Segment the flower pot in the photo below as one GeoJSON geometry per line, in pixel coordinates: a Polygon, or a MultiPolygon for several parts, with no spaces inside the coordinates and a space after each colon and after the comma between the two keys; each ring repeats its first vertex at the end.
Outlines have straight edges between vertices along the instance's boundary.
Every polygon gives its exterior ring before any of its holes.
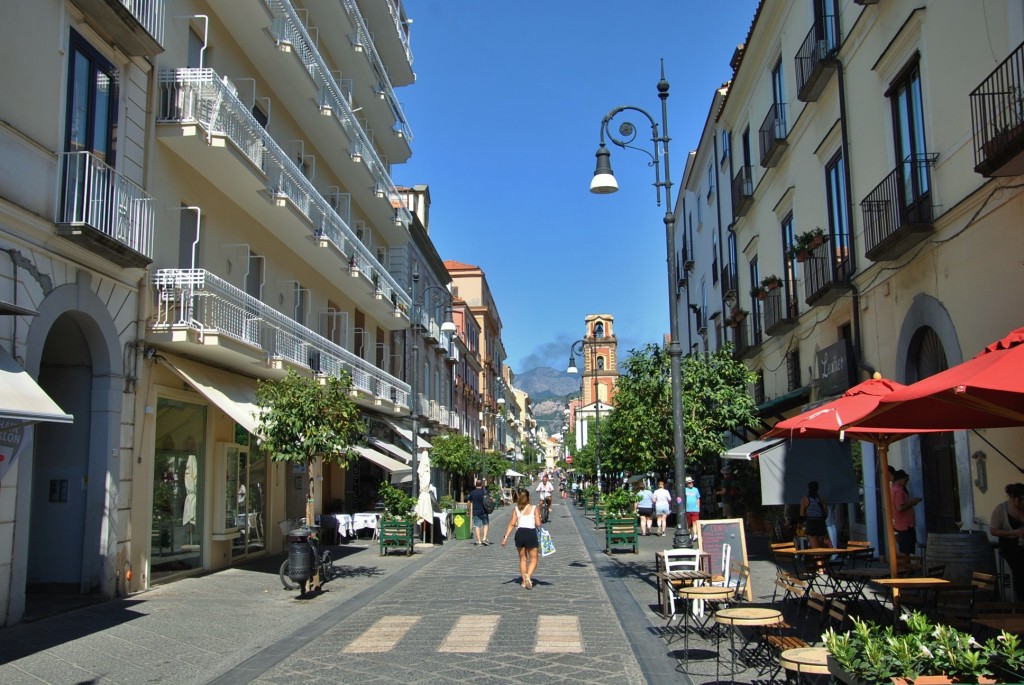
{"type": "Polygon", "coordinates": [[[797,254],[796,260],[801,263],[805,262],[810,259],[811,254],[809,250],[800,250],[797,254]]]}
{"type": "Polygon", "coordinates": [[[760,300],[766,300],[768,294],[767,290],[763,290],[758,291],[757,295],[757,299],[760,300]]]}
{"type": "Polygon", "coordinates": [[[809,246],[811,250],[820,246],[824,243],[824,235],[814,235],[811,239],[809,246]]]}
{"type": "Polygon", "coordinates": [[[850,685],[872,685],[858,677],[846,671],[833,656],[829,653],[827,660],[828,669],[830,673],[836,681],[850,685]]]}

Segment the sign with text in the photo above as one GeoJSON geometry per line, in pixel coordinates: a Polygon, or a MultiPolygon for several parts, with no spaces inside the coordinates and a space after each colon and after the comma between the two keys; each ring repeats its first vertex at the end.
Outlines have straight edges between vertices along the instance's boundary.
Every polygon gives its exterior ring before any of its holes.
{"type": "MultiPolygon", "coordinates": [[[[724,545],[728,544],[730,548],[731,563],[749,565],[742,519],[713,519],[711,520],[699,520],[695,523],[697,530],[698,548],[709,554],[709,568],[712,575],[722,574],[723,568],[724,545]]],[[[753,601],[753,595],[751,583],[748,577],[745,594],[746,601],[753,601]]],[[[735,578],[730,578],[730,582],[734,582],[735,578]]]]}
{"type": "Polygon", "coordinates": [[[848,340],[843,339],[817,352],[816,363],[819,386],[819,397],[828,397],[840,394],[852,386],[853,370],[851,348],[848,340]]]}

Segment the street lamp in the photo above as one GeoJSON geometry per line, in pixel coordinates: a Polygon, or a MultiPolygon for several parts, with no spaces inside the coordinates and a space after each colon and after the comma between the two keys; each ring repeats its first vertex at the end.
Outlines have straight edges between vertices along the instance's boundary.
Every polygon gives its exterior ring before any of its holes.
{"type": "Polygon", "coordinates": [[[458,329],[452,321],[452,313],[450,299],[446,305],[445,295],[450,294],[443,286],[434,285],[425,287],[418,299],[416,290],[420,275],[415,265],[412,275],[412,322],[411,329],[413,333],[412,347],[413,355],[411,392],[412,390],[412,478],[412,497],[418,497],[417,481],[418,475],[418,418],[419,414],[418,387],[419,365],[419,338],[417,334],[422,326],[423,308],[428,299],[431,305],[429,310],[433,311],[445,305],[445,320],[440,327],[441,333],[454,334],[458,329]]]}
{"type": "MultiPolygon", "coordinates": [[[[600,442],[600,397],[595,383],[594,397],[595,399],[595,418],[596,440],[595,448],[596,460],[596,473],[597,487],[599,492],[603,492],[602,488],[601,467],[600,442]]],[[[567,373],[574,374],[578,372],[575,361],[575,358],[578,353],[583,358],[585,351],[585,347],[589,346],[592,350],[592,354],[596,354],[593,350],[594,346],[598,344],[597,341],[583,339],[575,341],[570,347],[570,351],[569,364],[567,369],[567,373]]],[[[582,390],[580,401],[582,410],[583,399],[582,390]]]]}
{"type": "Polygon", "coordinates": [[[628,148],[644,152],[652,158],[650,166],[654,167],[657,204],[661,207],[662,193],[664,189],[666,211],[663,220],[666,232],[668,287],[668,300],[670,312],[670,333],[669,352],[671,364],[671,383],[677,524],[673,547],[689,547],[690,543],[685,524],[685,459],[681,370],[681,349],[679,337],[679,319],[675,301],[675,289],[678,283],[677,266],[674,256],[674,235],[675,219],[673,214],[669,160],[669,143],[667,105],[669,86],[664,73],[664,64],[661,60],[661,78],[657,84],[658,96],[661,101],[662,135],[659,135],[658,123],[646,110],[633,106],[619,106],[609,111],[602,120],[600,128],[600,145],[596,154],[597,166],[589,188],[593,194],[615,193],[619,189],[610,164],[610,154],[605,145],[605,135],[614,144],[624,149],[628,148]],[[637,135],[637,128],[630,122],[624,121],[618,128],[619,139],[611,127],[612,120],[624,111],[637,112],[648,119],[652,132],[653,154],[632,145],[637,135]],[[664,166],[664,181],[660,180],[662,162],[664,166]]]}

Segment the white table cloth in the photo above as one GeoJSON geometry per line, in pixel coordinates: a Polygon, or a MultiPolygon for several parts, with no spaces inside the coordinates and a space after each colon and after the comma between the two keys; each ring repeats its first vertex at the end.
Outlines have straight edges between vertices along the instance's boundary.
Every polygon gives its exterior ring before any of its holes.
{"type": "Polygon", "coordinates": [[[347,514],[336,513],[331,515],[337,522],[337,528],[339,536],[351,537],[355,535],[355,529],[353,523],[353,518],[351,515],[347,514]]]}
{"type": "Polygon", "coordinates": [[[365,512],[352,515],[352,527],[353,533],[364,528],[377,529],[379,514],[372,512],[365,512]]]}

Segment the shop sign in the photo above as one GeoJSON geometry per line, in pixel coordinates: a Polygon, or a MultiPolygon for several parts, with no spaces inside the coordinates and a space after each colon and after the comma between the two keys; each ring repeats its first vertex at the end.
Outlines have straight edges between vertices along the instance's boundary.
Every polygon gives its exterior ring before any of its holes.
{"type": "Polygon", "coordinates": [[[819,397],[828,397],[839,395],[853,385],[853,369],[852,350],[847,340],[841,340],[817,352],[816,357],[816,364],[818,380],[819,397]]]}

